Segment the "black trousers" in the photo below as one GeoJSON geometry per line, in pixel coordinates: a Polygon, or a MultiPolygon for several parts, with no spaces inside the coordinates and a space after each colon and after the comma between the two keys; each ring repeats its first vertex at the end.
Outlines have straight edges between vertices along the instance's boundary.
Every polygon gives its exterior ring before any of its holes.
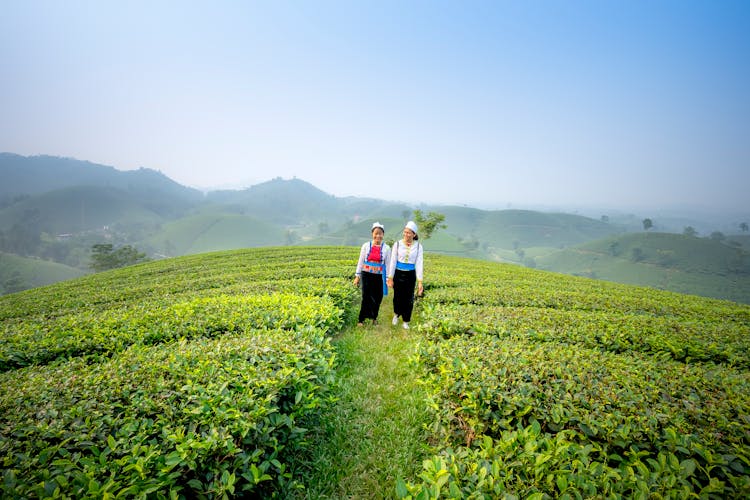
{"type": "Polygon", "coordinates": [[[366,319],[376,320],[383,297],[383,279],[381,274],[376,274],[368,272],[361,272],[362,300],[359,316],[359,322],[363,322],[366,319]]]}
{"type": "Polygon", "coordinates": [[[393,293],[394,291],[393,301],[394,313],[402,318],[404,322],[410,322],[414,304],[414,293],[416,281],[416,271],[404,271],[396,269],[394,274],[393,283],[393,293]]]}

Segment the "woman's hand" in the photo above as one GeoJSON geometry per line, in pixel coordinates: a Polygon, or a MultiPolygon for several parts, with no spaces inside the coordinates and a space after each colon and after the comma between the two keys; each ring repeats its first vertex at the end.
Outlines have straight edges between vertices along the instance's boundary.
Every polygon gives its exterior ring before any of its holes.
{"type": "Polygon", "coordinates": [[[359,276],[355,276],[353,283],[355,286],[359,286],[360,278],[359,276]]]}
{"type": "Polygon", "coordinates": [[[393,278],[387,278],[386,282],[388,287],[393,288],[393,278]]]}
{"type": "Polygon", "coordinates": [[[424,291],[423,284],[422,282],[418,282],[418,296],[422,296],[424,291]]]}

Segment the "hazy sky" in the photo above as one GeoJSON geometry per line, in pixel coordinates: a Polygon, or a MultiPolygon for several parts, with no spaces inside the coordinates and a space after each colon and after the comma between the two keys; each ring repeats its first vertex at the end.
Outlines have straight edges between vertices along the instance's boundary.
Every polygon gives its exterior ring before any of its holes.
{"type": "Polygon", "coordinates": [[[198,187],[244,187],[279,176],[301,178],[336,196],[358,195],[410,202],[441,202],[483,206],[592,205],[611,207],[665,207],[688,204],[748,212],[750,203],[750,1],[632,0],[405,1],[149,1],[3,0],[0,18],[0,151],[29,155],[45,154],[78,158],[127,170],[142,167],[157,169],[182,184],[198,187]]]}

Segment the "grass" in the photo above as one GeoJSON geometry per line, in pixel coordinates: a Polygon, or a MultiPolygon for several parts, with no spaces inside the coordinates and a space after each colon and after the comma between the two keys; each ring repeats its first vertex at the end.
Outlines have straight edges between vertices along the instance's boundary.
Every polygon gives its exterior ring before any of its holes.
{"type": "Polygon", "coordinates": [[[425,395],[409,365],[408,358],[414,351],[420,339],[413,330],[407,331],[391,325],[392,303],[390,297],[384,298],[377,325],[367,324],[363,327],[350,326],[334,341],[339,356],[337,369],[339,374],[336,400],[321,420],[321,425],[312,438],[311,456],[307,458],[306,482],[307,489],[299,498],[336,498],[361,499],[392,498],[395,493],[395,485],[398,477],[413,481],[421,470],[422,461],[430,455],[427,427],[431,420],[425,404],[425,395]]]}

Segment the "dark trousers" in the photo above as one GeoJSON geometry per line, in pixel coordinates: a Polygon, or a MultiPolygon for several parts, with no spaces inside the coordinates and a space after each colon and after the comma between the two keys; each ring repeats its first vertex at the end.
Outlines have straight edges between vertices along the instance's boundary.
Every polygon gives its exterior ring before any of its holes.
{"type": "Polygon", "coordinates": [[[368,318],[376,321],[383,296],[383,279],[381,274],[377,274],[366,272],[361,272],[362,300],[359,316],[359,323],[368,318]]]}
{"type": "Polygon", "coordinates": [[[394,274],[393,283],[393,293],[394,291],[393,301],[394,313],[402,318],[404,322],[410,322],[414,304],[414,293],[416,281],[416,271],[403,271],[397,269],[394,274]]]}

